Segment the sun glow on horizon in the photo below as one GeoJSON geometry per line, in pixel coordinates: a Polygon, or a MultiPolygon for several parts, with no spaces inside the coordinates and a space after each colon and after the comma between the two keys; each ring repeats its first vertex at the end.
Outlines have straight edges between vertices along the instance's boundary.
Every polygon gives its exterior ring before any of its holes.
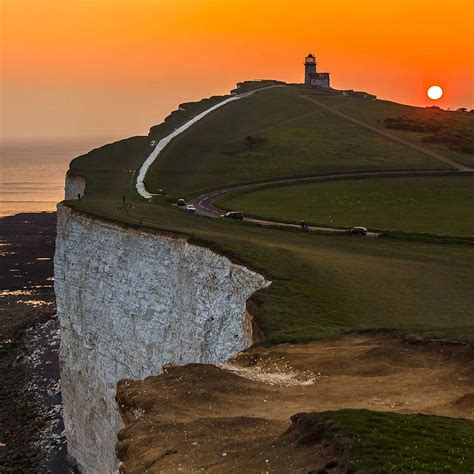
{"type": "Polygon", "coordinates": [[[434,85],[434,86],[429,87],[428,91],[427,92],[428,97],[433,100],[437,100],[441,98],[443,95],[443,89],[439,86],[434,85]]]}
{"type": "Polygon", "coordinates": [[[297,0],[290,4],[282,0],[201,0],[0,0],[2,55],[0,66],[2,81],[0,116],[0,134],[6,138],[120,136],[146,133],[151,125],[159,122],[181,103],[226,93],[238,82],[248,79],[276,79],[294,83],[303,81],[303,59],[310,49],[317,55],[319,70],[331,72],[331,83],[335,88],[366,91],[387,100],[423,107],[437,100],[437,105],[454,109],[462,107],[474,108],[474,96],[472,92],[474,51],[472,47],[474,3],[470,0],[453,0],[447,8],[433,8],[433,0],[419,0],[394,2],[334,0],[316,3],[312,0],[297,0]],[[430,99],[426,91],[439,81],[450,87],[440,99],[430,99]]]}

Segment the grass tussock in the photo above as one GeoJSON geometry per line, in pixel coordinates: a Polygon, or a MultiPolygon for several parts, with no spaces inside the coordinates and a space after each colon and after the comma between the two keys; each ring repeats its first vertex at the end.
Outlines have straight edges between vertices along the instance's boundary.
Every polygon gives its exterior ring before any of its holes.
{"type": "Polygon", "coordinates": [[[474,422],[467,420],[433,416],[373,412],[366,410],[342,410],[338,411],[304,414],[306,429],[320,435],[318,441],[336,445],[343,454],[332,464],[345,465],[349,472],[376,473],[408,472],[427,473],[472,473],[474,469],[474,422]]]}

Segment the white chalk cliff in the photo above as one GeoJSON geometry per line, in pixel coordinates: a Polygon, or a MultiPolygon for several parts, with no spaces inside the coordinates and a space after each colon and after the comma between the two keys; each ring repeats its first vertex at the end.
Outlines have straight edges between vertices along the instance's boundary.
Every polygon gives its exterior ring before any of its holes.
{"type": "Polygon", "coordinates": [[[246,307],[247,300],[256,291],[271,284],[264,277],[206,248],[191,244],[184,238],[130,228],[92,217],[61,205],[58,209],[58,220],[55,262],[55,287],[61,330],[61,383],[64,406],[64,416],[69,452],[82,472],[106,474],[118,471],[118,462],[115,455],[116,434],[122,425],[114,399],[118,380],[126,378],[140,379],[160,373],[165,364],[184,364],[192,362],[215,363],[226,361],[230,356],[252,344],[252,325],[246,307]]]}
{"type": "Polygon", "coordinates": [[[78,199],[79,194],[82,198],[84,196],[86,187],[86,180],[82,177],[69,172],[66,174],[65,185],[65,200],[74,200],[78,199]]]}

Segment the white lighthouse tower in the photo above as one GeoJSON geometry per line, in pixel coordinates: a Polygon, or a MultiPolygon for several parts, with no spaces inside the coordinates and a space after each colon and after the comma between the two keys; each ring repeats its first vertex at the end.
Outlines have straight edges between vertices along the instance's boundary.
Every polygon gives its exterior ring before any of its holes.
{"type": "Polygon", "coordinates": [[[330,74],[327,72],[317,72],[317,66],[316,57],[310,53],[305,59],[304,65],[305,67],[305,85],[315,88],[319,87],[326,88],[330,88],[330,74]]]}
{"type": "Polygon", "coordinates": [[[305,59],[304,65],[305,67],[305,84],[310,86],[311,82],[311,74],[316,74],[316,58],[311,52],[305,59]]]}

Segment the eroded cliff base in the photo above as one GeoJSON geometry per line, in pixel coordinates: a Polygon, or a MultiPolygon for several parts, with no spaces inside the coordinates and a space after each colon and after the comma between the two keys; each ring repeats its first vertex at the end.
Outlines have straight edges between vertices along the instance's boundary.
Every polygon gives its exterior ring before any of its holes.
{"type": "Polygon", "coordinates": [[[334,472],[346,472],[352,465],[343,443],[326,436],[324,419],[317,422],[318,428],[308,428],[307,416],[293,417],[300,412],[320,412],[350,408],[372,410],[376,412],[418,413],[474,419],[474,366],[473,349],[459,345],[412,341],[388,334],[349,335],[335,340],[301,345],[282,345],[269,348],[256,347],[240,354],[229,364],[219,366],[195,364],[184,366],[169,366],[162,375],[142,381],[122,381],[119,385],[117,399],[126,427],[120,432],[117,452],[125,473],[190,471],[223,472],[307,472],[333,464],[334,472]]]}

